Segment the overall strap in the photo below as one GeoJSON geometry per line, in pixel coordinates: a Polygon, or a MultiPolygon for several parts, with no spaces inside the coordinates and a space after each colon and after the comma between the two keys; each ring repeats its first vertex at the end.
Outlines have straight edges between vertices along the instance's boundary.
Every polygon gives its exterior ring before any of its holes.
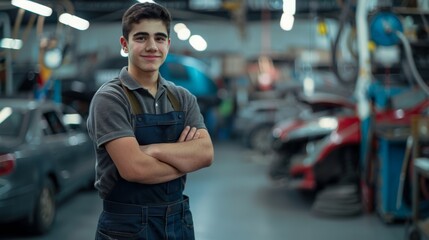
{"type": "MultiPolygon", "coordinates": [[[[135,95],[126,87],[121,83],[121,85],[130,102],[132,114],[136,115],[138,114],[142,114],[143,112],[139,103],[135,95]]],[[[176,111],[180,111],[181,109],[181,104],[173,93],[167,88],[166,87],[167,93],[167,97],[172,105],[173,109],[176,111]]]]}
{"type": "Polygon", "coordinates": [[[181,111],[181,104],[176,97],[169,89],[170,88],[166,87],[167,91],[167,96],[175,111],[181,111]]]}
{"type": "Polygon", "coordinates": [[[121,83],[121,85],[124,90],[125,94],[126,94],[129,101],[131,105],[131,111],[133,115],[142,114],[143,112],[139,103],[135,95],[126,87],[121,83]]]}

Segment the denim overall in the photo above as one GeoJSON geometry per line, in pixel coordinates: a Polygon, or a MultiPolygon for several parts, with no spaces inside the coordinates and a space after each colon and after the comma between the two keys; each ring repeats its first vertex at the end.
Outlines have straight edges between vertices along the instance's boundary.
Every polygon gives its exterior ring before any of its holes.
{"type": "MultiPolygon", "coordinates": [[[[187,196],[183,194],[186,176],[165,183],[155,184],[141,184],[127,181],[120,177],[117,183],[108,195],[103,201],[103,211],[99,219],[96,240],[116,239],[119,240],[131,240],[135,239],[144,240],[194,240],[193,222],[191,213],[189,207],[189,200],[187,196]]],[[[180,105],[172,93],[167,89],[166,93],[175,111],[170,112],[163,114],[143,114],[135,96],[125,87],[123,87],[130,101],[133,111],[133,115],[135,122],[135,135],[140,145],[167,142],[176,142],[178,139],[184,127],[184,112],[180,111],[180,105]]]]}

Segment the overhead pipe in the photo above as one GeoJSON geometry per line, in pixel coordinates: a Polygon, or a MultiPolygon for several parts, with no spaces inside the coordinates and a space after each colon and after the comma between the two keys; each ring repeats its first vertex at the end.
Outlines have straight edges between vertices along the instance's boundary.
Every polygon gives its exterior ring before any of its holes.
{"type": "Polygon", "coordinates": [[[369,38],[369,34],[367,16],[368,12],[367,8],[368,4],[368,0],[359,0],[357,3],[356,17],[357,37],[357,43],[359,55],[358,57],[359,63],[359,69],[357,81],[355,91],[355,95],[357,100],[358,110],[358,115],[361,120],[368,118],[370,115],[370,104],[367,96],[367,92],[371,82],[372,78],[371,66],[370,53],[368,46],[369,38]]]}

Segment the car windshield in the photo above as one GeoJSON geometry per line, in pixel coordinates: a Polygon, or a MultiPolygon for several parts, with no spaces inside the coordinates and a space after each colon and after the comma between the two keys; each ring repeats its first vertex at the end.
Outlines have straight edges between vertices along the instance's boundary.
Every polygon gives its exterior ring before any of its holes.
{"type": "Polygon", "coordinates": [[[25,112],[20,109],[13,108],[9,107],[1,107],[0,105],[0,137],[19,137],[20,131],[23,125],[24,115],[25,117],[25,112]]]}

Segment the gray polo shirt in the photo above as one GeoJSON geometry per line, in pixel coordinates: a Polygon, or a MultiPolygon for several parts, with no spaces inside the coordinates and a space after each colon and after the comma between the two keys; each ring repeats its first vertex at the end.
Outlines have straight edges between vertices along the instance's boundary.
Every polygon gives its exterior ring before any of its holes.
{"type": "MultiPolygon", "coordinates": [[[[89,114],[87,122],[88,132],[93,141],[96,152],[96,179],[95,186],[103,199],[112,188],[120,176],[112,160],[106,150],[104,144],[112,140],[123,137],[135,137],[134,133],[130,103],[121,85],[119,79],[113,79],[100,87],[93,97],[90,105],[89,114]]],[[[160,114],[169,112],[174,110],[172,105],[168,99],[166,87],[170,90],[181,104],[182,111],[185,113],[185,125],[200,128],[206,128],[195,96],[191,94],[188,90],[164,79],[160,76],[158,80],[158,90],[155,98],[145,89],[140,86],[129,74],[126,66],[120,72],[119,76],[124,86],[131,90],[136,97],[141,106],[143,112],[150,114],[160,114]]]]}

